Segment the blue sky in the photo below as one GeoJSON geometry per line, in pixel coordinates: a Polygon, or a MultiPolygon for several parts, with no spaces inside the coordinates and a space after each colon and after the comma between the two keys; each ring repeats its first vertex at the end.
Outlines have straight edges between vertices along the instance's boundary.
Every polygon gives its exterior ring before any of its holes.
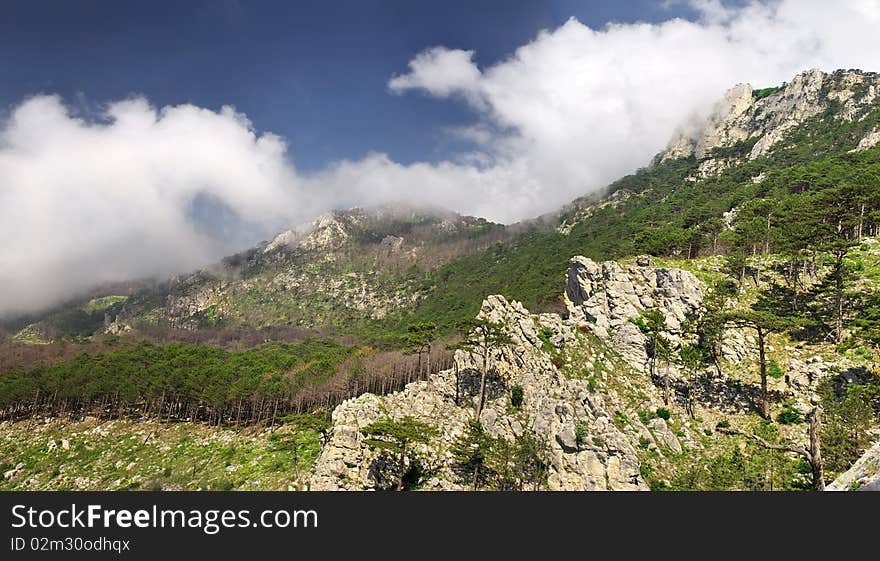
{"type": "Polygon", "coordinates": [[[150,2],[5,0],[0,19],[0,107],[7,109],[37,93],[60,93],[71,106],[87,114],[106,102],[140,93],[158,106],[188,103],[214,109],[229,103],[248,116],[259,131],[273,131],[288,140],[292,159],[301,170],[317,169],[339,158],[357,159],[372,151],[386,152],[400,163],[441,160],[462,147],[442,131],[474,121],[471,109],[454,101],[439,101],[420,94],[391,95],[386,83],[393,74],[406,72],[408,61],[421,50],[437,45],[476,51],[474,59],[480,67],[490,66],[534,38],[541,29],[557,27],[573,16],[595,29],[609,22],[657,21],[694,14],[681,4],[670,7],[655,1],[490,0],[429,2],[408,0],[284,1],[154,1],[150,2]]]}

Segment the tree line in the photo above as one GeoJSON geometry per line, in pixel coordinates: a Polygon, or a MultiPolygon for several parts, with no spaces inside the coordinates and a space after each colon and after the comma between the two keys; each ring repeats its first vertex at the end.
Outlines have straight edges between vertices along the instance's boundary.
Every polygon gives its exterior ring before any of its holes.
{"type": "Polygon", "coordinates": [[[0,419],[16,419],[34,415],[155,418],[164,421],[197,421],[218,424],[274,423],[287,414],[307,412],[320,407],[331,408],[344,400],[366,392],[386,393],[400,389],[407,383],[427,377],[430,372],[449,365],[449,354],[441,348],[414,356],[390,351],[378,352],[366,347],[347,346],[331,340],[309,339],[296,343],[268,342],[248,350],[233,352],[206,345],[174,344],[162,345],[146,342],[100,354],[82,354],[64,363],[0,374],[0,419]]]}

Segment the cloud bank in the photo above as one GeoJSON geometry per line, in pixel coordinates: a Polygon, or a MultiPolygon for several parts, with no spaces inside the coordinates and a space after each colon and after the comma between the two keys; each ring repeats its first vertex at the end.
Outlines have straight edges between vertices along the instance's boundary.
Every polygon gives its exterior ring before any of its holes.
{"type": "Polygon", "coordinates": [[[756,2],[733,8],[715,0],[694,0],[698,21],[674,19],[661,23],[612,24],[594,30],[573,19],[558,28],[545,31],[500,62],[480,69],[471,51],[434,46],[421,53],[387,83],[391,95],[406,95],[413,91],[466,104],[474,111],[474,124],[448,133],[469,142],[473,148],[441,162],[400,165],[384,154],[372,154],[361,160],[339,162],[316,174],[299,174],[282,138],[254,131],[245,116],[228,107],[217,112],[189,105],[157,109],[141,98],[112,103],[97,120],[77,117],[55,96],[36,96],[18,105],[0,127],[0,316],[38,309],[79,293],[96,283],[180,272],[199,267],[327,209],[404,200],[431,204],[507,222],[547,212],[648,163],[681,124],[705,117],[726,89],[742,81],[760,87],[779,84],[806,68],[879,70],[880,0],[756,2]]]}

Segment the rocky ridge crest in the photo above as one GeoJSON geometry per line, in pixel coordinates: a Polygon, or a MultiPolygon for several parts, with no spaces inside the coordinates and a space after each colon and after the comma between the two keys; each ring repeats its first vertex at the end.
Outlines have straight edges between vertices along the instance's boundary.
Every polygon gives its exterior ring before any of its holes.
{"type": "MultiPolygon", "coordinates": [[[[767,155],[793,128],[837,105],[836,118],[854,122],[866,116],[880,98],[880,75],[858,71],[840,71],[830,74],[815,69],[800,73],[790,82],[767,94],[757,95],[750,84],[740,84],[728,91],[702,126],[695,130],[679,131],[658,159],[664,161],[694,155],[701,163],[697,175],[702,177],[723,171],[732,164],[727,157],[712,157],[715,150],[735,147],[739,143],[751,142],[746,158],[750,160],[767,155]]],[[[876,144],[869,133],[859,148],[866,149],[876,144]]]]}

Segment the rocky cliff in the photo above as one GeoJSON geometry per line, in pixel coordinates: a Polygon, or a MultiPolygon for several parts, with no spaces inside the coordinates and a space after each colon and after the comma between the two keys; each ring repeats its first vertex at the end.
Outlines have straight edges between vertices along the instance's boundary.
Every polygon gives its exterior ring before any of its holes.
{"type": "MultiPolygon", "coordinates": [[[[511,439],[527,430],[532,431],[547,444],[549,474],[546,488],[553,490],[643,490],[647,488],[639,473],[638,459],[628,438],[615,425],[601,395],[590,390],[586,381],[566,379],[554,365],[538,334],[542,328],[551,331],[556,345],[562,346],[576,339],[570,328],[555,314],[532,315],[520,305],[496,295],[486,299],[480,314],[485,319],[504,322],[514,343],[496,351],[492,359],[494,366],[487,402],[479,420],[490,435],[511,439]],[[523,402],[520,409],[511,407],[508,390],[515,386],[523,388],[523,402]]],[[[341,404],[333,413],[333,432],[315,467],[310,488],[317,490],[361,490],[382,487],[382,455],[366,446],[359,429],[383,417],[395,419],[411,416],[439,429],[441,435],[423,449],[423,456],[429,459],[433,475],[424,488],[431,490],[450,490],[463,488],[450,470],[451,447],[473,417],[479,374],[475,360],[462,350],[455,355],[455,369],[441,372],[424,381],[411,384],[403,391],[383,397],[368,394],[341,404]]]]}
{"type": "MultiPolygon", "coordinates": [[[[857,71],[838,71],[829,75],[818,70],[803,71],[781,87],[755,91],[749,84],[741,84],[729,90],[703,125],[694,130],[680,131],[660,156],[661,161],[694,155],[701,162],[699,176],[711,175],[733,165],[732,159],[724,151],[736,151],[749,160],[768,155],[791,131],[811,119],[829,110],[837,120],[856,121],[862,119],[872,110],[880,92],[880,78],[877,74],[857,71]]],[[[865,150],[877,144],[876,134],[869,134],[860,141],[858,149],[865,150]]]]}
{"type": "Polygon", "coordinates": [[[645,337],[630,320],[640,317],[645,310],[658,309],[663,313],[667,335],[675,342],[679,342],[683,322],[698,311],[703,298],[704,286],[694,275],[684,270],[652,267],[650,257],[641,257],[636,260],[636,266],[625,268],[612,260],[599,264],[585,257],[575,257],[570,262],[565,297],[571,321],[587,325],[600,338],[609,340],[613,349],[635,368],[642,368],[647,361],[645,337]]]}

